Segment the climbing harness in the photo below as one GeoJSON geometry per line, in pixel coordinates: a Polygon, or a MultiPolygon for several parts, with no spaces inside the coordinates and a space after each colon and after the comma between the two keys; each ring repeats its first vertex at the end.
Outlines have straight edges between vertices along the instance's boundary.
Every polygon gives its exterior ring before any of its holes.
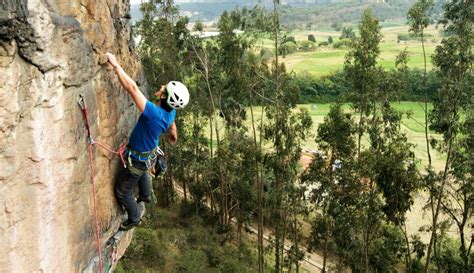
{"type": "Polygon", "coordinates": [[[120,157],[125,168],[127,167],[124,159],[123,155],[126,149],[126,144],[121,146],[116,152],[111,148],[94,140],[91,134],[89,123],[88,113],[85,101],[83,96],[79,95],[78,103],[83,113],[86,129],[87,129],[89,146],[88,148],[89,152],[89,159],[90,177],[92,182],[93,190],[93,206],[95,222],[95,235],[97,242],[98,247],[99,269],[100,273],[103,273],[103,263],[101,255],[101,244],[99,234],[100,229],[98,215],[97,210],[95,177],[94,173],[93,154],[92,147],[96,144],[101,147],[110,152],[120,157]]]}

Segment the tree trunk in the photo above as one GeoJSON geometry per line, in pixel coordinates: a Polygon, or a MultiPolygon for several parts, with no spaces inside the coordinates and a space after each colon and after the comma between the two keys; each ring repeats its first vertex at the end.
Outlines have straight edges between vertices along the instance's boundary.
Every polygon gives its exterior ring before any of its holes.
{"type": "Polygon", "coordinates": [[[362,123],[362,116],[363,114],[361,110],[359,117],[358,132],[358,139],[357,154],[358,162],[360,162],[361,146],[361,139],[363,134],[362,123]]]}
{"type": "Polygon", "coordinates": [[[448,152],[443,175],[442,182],[439,193],[437,199],[437,203],[435,209],[434,218],[433,218],[431,235],[427,250],[426,261],[424,271],[426,273],[428,272],[429,262],[430,257],[431,253],[431,249],[436,238],[437,222],[440,210],[441,204],[442,196],[447,179],[448,170],[449,170],[450,161],[452,145],[453,137],[450,137],[448,145],[448,152]]]}
{"type": "MultiPolygon", "coordinates": [[[[264,273],[263,255],[264,257],[263,248],[263,224],[262,201],[262,197],[263,193],[262,180],[260,169],[260,163],[256,155],[254,159],[255,163],[255,169],[256,179],[255,183],[257,194],[257,214],[258,234],[257,232],[258,242],[257,246],[258,254],[258,273],[264,273]]],[[[253,133],[254,145],[256,149],[258,147],[254,116],[253,107],[252,92],[249,88],[250,95],[249,99],[250,105],[249,104],[251,115],[251,121],[253,133]]],[[[263,111],[263,105],[262,107],[262,113],[263,111]]]]}
{"type": "Polygon", "coordinates": [[[405,222],[403,223],[404,227],[403,229],[400,225],[399,227],[402,232],[404,235],[407,251],[405,259],[406,267],[406,271],[407,273],[411,273],[411,263],[412,265],[411,258],[411,254],[409,240],[406,227],[406,223],[405,222]]]}
{"type": "Polygon", "coordinates": [[[429,142],[428,127],[428,93],[426,83],[427,72],[427,68],[426,53],[424,43],[424,34],[422,29],[421,34],[421,40],[423,53],[424,63],[424,64],[423,87],[425,91],[424,93],[425,97],[424,115],[425,117],[425,134],[426,146],[428,158],[428,166],[430,170],[431,168],[432,162],[431,158],[429,142]]]}

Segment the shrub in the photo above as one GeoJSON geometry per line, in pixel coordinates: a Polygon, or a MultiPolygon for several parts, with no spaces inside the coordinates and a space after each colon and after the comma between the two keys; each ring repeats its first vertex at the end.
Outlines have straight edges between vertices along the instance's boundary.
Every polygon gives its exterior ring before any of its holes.
{"type": "Polygon", "coordinates": [[[299,49],[305,51],[310,51],[315,49],[316,48],[315,43],[308,41],[301,41],[299,44],[299,49]]]}
{"type": "Polygon", "coordinates": [[[335,102],[342,94],[347,92],[350,88],[350,84],[346,80],[343,72],[338,72],[334,74],[320,78],[314,78],[308,75],[298,76],[294,78],[295,83],[300,92],[299,101],[298,103],[322,103],[335,102]]]}
{"type": "MultiPolygon", "coordinates": [[[[409,40],[420,41],[421,39],[422,38],[418,36],[413,33],[400,33],[398,34],[397,35],[397,42],[404,41],[411,41],[409,40]]],[[[432,36],[434,35],[427,33],[425,33],[424,36],[425,39],[434,37],[432,36]]]]}
{"type": "Polygon", "coordinates": [[[352,45],[352,40],[350,39],[344,38],[346,39],[341,39],[333,43],[333,47],[336,49],[342,48],[345,47],[350,47],[351,43],[352,45]]]}
{"type": "Polygon", "coordinates": [[[316,39],[314,35],[313,34],[309,34],[311,35],[308,35],[308,41],[315,43],[316,43],[316,39]]]}
{"type": "Polygon", "coordinates": [[[281,55],[285,56],[289,54],[294,53],[297,49],[297,48],[296,44],[290,41],[283,44],[279,47],[279,55],[281,55]]]}
{"type": "Polygon", "coordinates": [[[325,41],[321,42],[317,45],[320,46],[328,46],[329,44],[329,42],[328,41],[325,41]]]}
{"type": "Polygon", "coordinates": [[[176,264],[176,272],[206,272],[209,265],[208,263],[206,254],[203,251],[194,249],[187,249],[179,258],[176,264]]]}
{"type": "Polygon", "coordinates": [[[328,43],[331,44],[333,43],[333,39],[332,36],[329,36],[328,39],[328,43]]]}
{"type": "Polygon", "coordinates": [[[355,39],[355,32],[354,32],[352,27],[343,27],[341,33],[340,39],[351,39],[351,40],[355,39]]]}
{"type": "Polygon", "coordinates": [[[282,41],[282,44],[284,44],[288,42],[291,42],[295,44],[297,43],[295,38],[292,36],[285,36],[282,41]]]}

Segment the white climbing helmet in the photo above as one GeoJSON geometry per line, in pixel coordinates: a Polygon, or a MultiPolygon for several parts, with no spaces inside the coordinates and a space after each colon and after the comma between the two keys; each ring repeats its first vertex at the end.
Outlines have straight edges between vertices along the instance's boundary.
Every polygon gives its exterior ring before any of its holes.
{"type": "Polygon", "coordinates": [[[167,84],[166,88],[168,95],[167,102],[169,106],[175,109],[179,109],[183,108],[188,104],[189,100],[189,94],[188,90],[185,85],[180,82],[176,81],[171,81],[167,84]]]}

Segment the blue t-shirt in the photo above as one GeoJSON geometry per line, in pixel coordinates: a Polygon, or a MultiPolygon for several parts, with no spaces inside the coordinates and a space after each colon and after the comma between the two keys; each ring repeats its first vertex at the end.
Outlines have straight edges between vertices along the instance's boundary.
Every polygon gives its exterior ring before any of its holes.
{"type": "MultiPolygon", "coordinates": [[[[170,112],[165,111],[164,109],[154,104],[147,100],[144,111],[140,116],[132,132],[129,140],[128,147],[133,150],[140,153],[150,151],[157,147],[161,133],[166,132],[173,122],[177,113],[174,109],[170,112]]],[[[132,158],[139,159],[136,157],[132,154],[132,158]]]]}

